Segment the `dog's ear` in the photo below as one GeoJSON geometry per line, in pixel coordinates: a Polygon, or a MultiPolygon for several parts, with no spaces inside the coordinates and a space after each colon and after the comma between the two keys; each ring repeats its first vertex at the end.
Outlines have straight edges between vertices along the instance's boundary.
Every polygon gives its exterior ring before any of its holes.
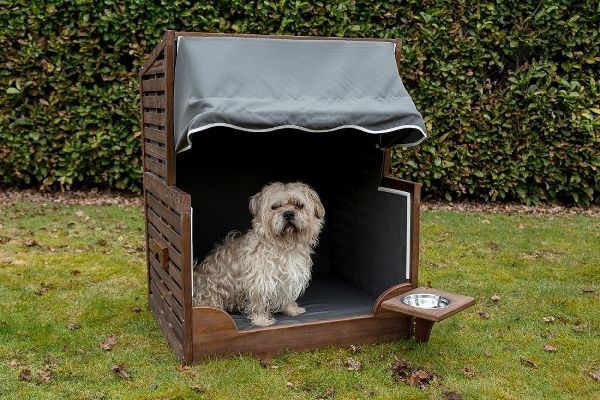
{"type": "Polygon", "coordinates": [[[307,197],[314,205],[315,217],[319,219],[323,219],[325,214],[325,210],[320,198],[314,189],[307,185],[303,183],[305,193],[307,197]]]}
{"type": "Polygon", "coordinates": [[[249,209],[252,215],[253,216],[257,216],[259,212],[262,199],[262,192],[260,192],[250,197],[249,204],[249,209]]]}

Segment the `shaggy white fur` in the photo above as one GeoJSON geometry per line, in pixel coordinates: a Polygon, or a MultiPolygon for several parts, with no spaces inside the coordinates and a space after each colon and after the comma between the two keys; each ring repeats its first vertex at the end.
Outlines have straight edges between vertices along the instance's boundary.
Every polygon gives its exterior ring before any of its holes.
{"type": "Polygon", "coordinates": [[[323,225],[325,210],[316,192],[306,184],[298,182],[285,184],[277,182],[265,186],[260,192],[250,198],[249,207],[252,214],[252,228],[245,235],[235,231],[229,233],[222,244],[215,247],[202,263],[194,266],[194,283],[193,304],[213,306],[228,311],[240,311],[256,326],[268,326],[274,323],[273,313],[278,312],[294,316],[305,313],[305,309],[297,305],[296,300],[304,292],[310,280],[312,263],[311,254],[323,225]]]}

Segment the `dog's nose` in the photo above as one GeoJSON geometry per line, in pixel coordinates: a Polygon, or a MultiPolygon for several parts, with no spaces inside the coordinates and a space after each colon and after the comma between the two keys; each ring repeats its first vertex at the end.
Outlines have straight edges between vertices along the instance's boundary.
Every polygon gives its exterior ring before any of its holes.
{"type": "Polygon", "coordinates": [[[289,221],[293,219],[295,215],[293,211],[286,211],[283,213],[283,217],[284,219],[289,221]]]}

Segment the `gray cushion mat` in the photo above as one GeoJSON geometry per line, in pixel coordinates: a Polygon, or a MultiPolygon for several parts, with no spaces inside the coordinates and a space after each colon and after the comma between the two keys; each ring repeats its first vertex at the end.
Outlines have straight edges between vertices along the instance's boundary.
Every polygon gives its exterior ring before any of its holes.
{"type": "MultiPolygon", "coordinates": [[[[328,320],[361,315],[370,314],[376,298],[361,291],[342,280],[334,278],[315,278],[310,284],[305,293],[298,301],[299,305],[306,308],[307,312],[305,314],[295,317],[286,316],[281,314],[275,315],[277,321],[275,325],[280,325],[328,320]]],[[[246,318],[239,314],[230,314],[235,322],[238,329],[255,329],[246,318]]]]}

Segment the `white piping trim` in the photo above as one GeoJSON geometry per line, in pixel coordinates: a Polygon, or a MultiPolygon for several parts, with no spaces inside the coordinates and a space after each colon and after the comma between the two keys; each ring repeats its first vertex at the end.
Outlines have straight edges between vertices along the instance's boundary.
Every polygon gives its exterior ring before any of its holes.
{"type": "Polygon", "coordinates": [[[266,128],[247,128],[238,126],[233,124],[223,123],[211,123],[195,129],[188,130],[186,140],[187,138],[188,145],[176,153],[180,153],[191,148],[190,136],[194,133],[206,130],[215,127],[225,127],[234,129],[245,132],[258,133],[262,133],[271,132],[284,129],[293,129],[313,133],[320,133],[331,132],[344,129],[355,129],[364,132],[374,134],[381,134],[388,133],[404,129],[417,129],[422,133],[423,137],[417,142],[401,146],[408,147],[412,147],[419,144],[428,137],[425,131],[421,127],[414,125],[403,125],[382,130],[373,130],[356,125],[343,125],[328,129],[312,129],[295,125],[282,125],[266,128]]]}
{"type": "Polygon", "coordinates": [[[378,191],[385,192],[397,195],[405,196],[407,198],[406,217],[407,224],[406,225],[406,239],[407,237],[406,246],[406,270],[405,275],[407,280],[411,279],[410,278],[410,252],[411,254],[410,242],[411,236],[410,238],[411,216],[410,212],[411,198],[411,193],[395,189],[384,187],[378,187],[378,191]]]}

